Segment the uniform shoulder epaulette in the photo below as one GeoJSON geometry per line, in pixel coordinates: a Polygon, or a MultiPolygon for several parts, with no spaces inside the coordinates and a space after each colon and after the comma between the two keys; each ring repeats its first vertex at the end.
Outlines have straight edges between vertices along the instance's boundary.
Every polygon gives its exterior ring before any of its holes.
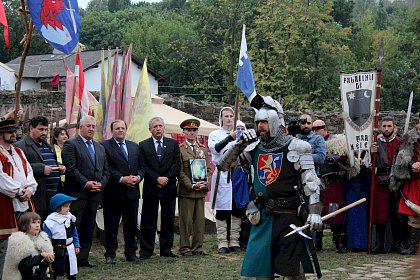
{"type": "Polygon", "coordinates": [[[179,143],[179,147],[180,149],[183,145],[184,147],[185,142],[184,142],[180,144],[179,143]]]}
{"type": "Polygon", "coordinates": [[[199,147],[206,148],[206,146],[204,144],[197,142],[199,147]]]}

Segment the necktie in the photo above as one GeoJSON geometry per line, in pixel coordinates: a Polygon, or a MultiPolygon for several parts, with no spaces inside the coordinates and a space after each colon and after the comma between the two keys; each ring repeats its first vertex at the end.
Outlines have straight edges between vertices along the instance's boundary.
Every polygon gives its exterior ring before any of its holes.
{"type": "Polygon", "coordinates": [[[195,144],[192,144],[191,147],[194,154],[195,156],[196,152],[195,144]]]}
{"type": "Polygon", "coordinates": [[[124,156],[127,161],[128,159],[128,155],[125,149],[124,148],[125,143],[124,142],[120,142],[118,143],[120,148],[120,149],[124,156]]]}
{"type": "Polygon", "coordinates": [[[92,144],[92,142],[90,141],[86,141],[87,146],[92,160],[95,164],[96,163],[94,150],[92,144]]]}
{"type": "Polygon", "coordinates": [[[162,148],[161,143],[163,142],[159,141],[155,141],[158,143],[157,150],[156,150],[159,161],[161,160],[162,154],[162,148]]]}

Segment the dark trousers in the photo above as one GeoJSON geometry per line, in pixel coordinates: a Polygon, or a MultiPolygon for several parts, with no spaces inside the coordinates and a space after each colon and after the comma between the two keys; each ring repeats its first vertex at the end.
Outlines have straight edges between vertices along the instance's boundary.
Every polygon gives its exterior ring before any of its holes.
{"type": "Polygon", "coordinates": [[[156,192],[152,192],[143,197],[143,202],[141,218],[141,224],[140,229],[141,233],[140,248],[140,255],[151,256],[153,253],[155,241],[155,236],[157,228],[158,208],[160,201],[161,211],[161,228],[159,241],[160,243],[160,254],[163,255],[169,254],[173,245],[174,231],[176,188],[172,188],[174,190],[166,191],[164,196],[160,195],[156,192]]]}
{"type": "Polygon", "coordinates": [[[105,232],[105,257],[111,256],[115,258],[118,245],[118,230],[121,217],[122,217],[123,227],[123,231],[125,246],[125,256],[128,257],[135,256],[137,248],[136,243],[137,220],[138,214],[139,201],[128,199],[111,201],[105,198],[103,207],[105,232]]]}
{"type": "Polygon", "coordinates": [[[89,254],[92,243],[93,233],[95,224],[96,214],[99,202],[90,200],[91,199],[85,200],[79,199],[72,202],[71,207],[71,212],[76,218],[76,227],[78,231],[78,234],[81,248],[80,252],[77,256],[79,263],[83,263],[88,261],[89,254]]]}

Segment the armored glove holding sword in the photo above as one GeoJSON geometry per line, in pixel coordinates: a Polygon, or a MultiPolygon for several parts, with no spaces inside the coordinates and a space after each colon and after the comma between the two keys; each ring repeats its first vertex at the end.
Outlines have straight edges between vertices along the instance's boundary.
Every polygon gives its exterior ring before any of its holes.
{"type": "Polygon", "coordinates": [[[285,132],[282,105],[270,97],[261,96],[257,94],[251,101],[251,106],[256,109],[255,121],[257,132],[251,129],[244,132],[241,136],[225,153],[218,166],[219,170],[228,170],[232,164],[238,164],[237,160],[241,157],[241,163],[247,161],[254,166],[254,190],[256,199],[248,207],[247,214],[253,224],[242,267],[241,275],[246,277],[271,278],[276,274],[284,276],[288,279],[305,279],[304,273],[313,273],[315,268],[319,279],[321,274],[312,242],[308,242],[302,235],[296,234],[285,237],[292,230],[289,225],[293,224],[299,227],[307,223],[315,230],[322,228],[321,214],[322,206],[319,195],[321,183],[315,172],[310,144],[289,135],[285,132]],[[308,214],[306,218],[299,214],[303,202],[301,198],[300,191],[304,192],[309,199],[307,206],[308,214]]]}

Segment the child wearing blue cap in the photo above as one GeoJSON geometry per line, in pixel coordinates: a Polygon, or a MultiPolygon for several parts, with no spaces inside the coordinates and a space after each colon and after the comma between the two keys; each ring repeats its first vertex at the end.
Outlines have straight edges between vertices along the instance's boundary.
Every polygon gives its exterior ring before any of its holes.
{"type": "Polygon", "coordinates": [[[53,245],[55,254],[55,260],[53,264],[54,278],[55,280],[57,276],[62,276],[66,275],[68,279],[75,280],[78,272],[76,254],[80,253],[80,245],[77,230],[75,225],[76,217],[70,213],[70,205],[72,201],[76,200],[76,198],[60,193],[58,193],[51,198],[49,207],[54,212],[49,215],[44,222],[44,226],[43,230],[47,233],[53,245]]]}

